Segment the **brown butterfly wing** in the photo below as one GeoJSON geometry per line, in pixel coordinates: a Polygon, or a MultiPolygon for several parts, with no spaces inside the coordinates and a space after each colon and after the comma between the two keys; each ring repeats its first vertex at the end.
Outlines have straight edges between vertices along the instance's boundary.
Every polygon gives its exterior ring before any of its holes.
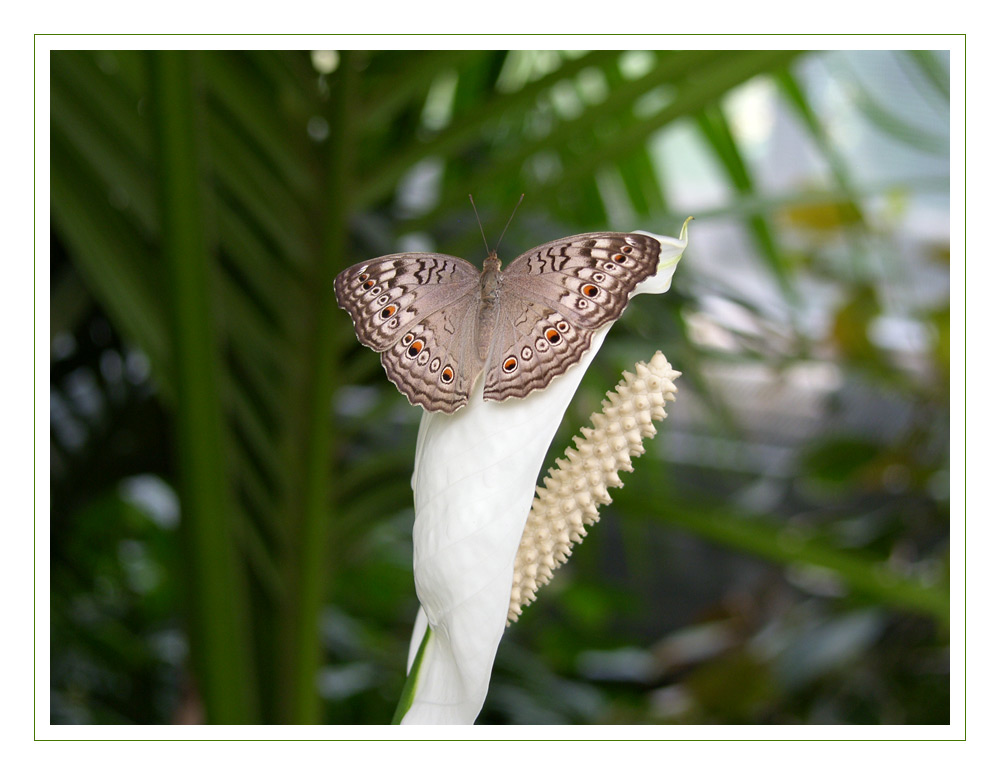
{"type": "Polygon", "coordinates": [[[419,405],[430,411],[453,412],[465,405],[484,364],[471,333],[474,329],[479,307],[479,294],[477,289],[455,302],[442,307],[424,318],[381,355],[381,361],[389,378],[414,405],[419,405]]]}
{"type": "Polygon", "coordinates": [[[484,398],[498,401],[526,395],[543,387],[578,361],[590,347],[594,332],[621,315],[634,288],[656,272],[661,243],[646,235],[602,232],[579,235],[547,243],[516,258],[502,274],[497,320],[485,364],[476,347],[480,305],[479,271],[461,258],[431,253],[396,254],[356,264],[337,276],[335,286],[338,302],[351,315],[359,341],[378,352],[388,376],[411,402],[431,411],[452,412],[465,405],[478,376],[485,369],[484,398]]]}
{"type": "Polygon", "coordinates": [[[594,330],[570,322],[567,316],[547,303],[516,297],[502,302],[492,350],[487,359],[485,373],[484,399],[502,402],[510,397],[521,398],[548,385],[554,377],[562,374],[589,349],[594,330]]]}
{"type": "Polygon", "coordinates": [[[482,362],[469,356],[470,348],[461,333],[474,323],[478,300],[479,271],[461,258],[432,253],[403,253],[385,256],[356,264],[340,273],[333,283],[338,304],[350,314],[359,342],[381,354],[381,361],[390,379],[411,402],[431,411],[452,412],[466,403],[471,385],[482,369],[482,362]]]}
{"type": "Polygon", "coordinates": [[[404,253],[389,255],[356,264],[339,273],[333,283],[338,304],[351,315],[358,341],[377,352],[382,352],[401,339],[409,329],[437,310],[464,297],[478,285],[479,272],[468,262],[456,257],[432,253],[404,253]]]}
{"type": "Polygon", "coordinates": [[[535,390],[546,387],[553,378],[563,373],[588,351],[594,332],[622,315],[632,292],[638,284],[655,273],[661,248],[658,240],[642,234],[599,232],[579,235],[547,243],[518,257],[504,270],[499,320],[492,350],[486,364],[484,398],[500,401],[510,397],[523,397],[535,390]]]}

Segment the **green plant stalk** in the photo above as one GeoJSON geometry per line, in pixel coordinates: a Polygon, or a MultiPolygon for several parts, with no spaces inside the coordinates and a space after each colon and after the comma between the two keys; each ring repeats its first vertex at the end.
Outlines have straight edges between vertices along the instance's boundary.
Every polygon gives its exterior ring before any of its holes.
{"type": "Polygon", "coordinates": [[[427,646],[432,636],[432,630],[428,624],[422,640],[406,678],[399,701],[390,723],[394,725],[401,724],[402,719],[412,706],[423,657],[427,646]]]}
{"type": "Polygon", "coordinates": [[[210,254],[203,221],[204,200],[197,139],[199,124],[191,52],[170,51],[150,54],[151,90],[157,126],[156,141],[164,256],[168,269],[175,383],[177,392],[176,427],[185,558],[192,633],[192,656],[208,723],[253,723],[258,719],[246,593],[235,547],[232,518],[225,476],[222,407],[216,371],[219,361],[212,307],[210,254]]]}
{"type": "MultiPolygon", "coordinates": [[[[842,198],[833,202],[845,224],[850,224],[856,216],[865,234],[871,231],[859,193],[852,184],[849,167],[830,138],[827,130],[791,70],[786,68],[775,73],[775,80],[786,100],[797,114],[825,160],[842,198]]],[[[845,229],[844,233],[851,249],[851,256],[858,272],[862,271],[864,248],[864,237],[853,229],[845,229]]]]}
{"type": "Polygon", "coordinates": [[[283,613],[283,639],[279,656],[279,718],[282,723],[318,724],[321,711],[316,681],[321,659],[319,628],[320,613],[330,571],[327,552],[328,526],[331,519],[330,494],[331,459],[334,443],[331,419],[331,397],[335,388],[335,362],[342,342],[331,281],[345,261],[350,195],[351,99],[356,75],[350,52],[344,52],[332,86],[329,110],[328,168],[323,239],[312,284],[314,319],[309,335],[309,370],[303,375],[302,408],[299,414],[296,438],[302,439],[296,493],[292,500],[292,549],[287,566],[289,596],[283,613]]]}
{"type": "MultiPolygon", "coordinates": [[[[770,213],[795,205],[836,205],[845,203],[844,192],[838,186],[828,189],[803,191],[775,196],[769,196],[758,194],[751,196],[742,195],[732,198],[721,206],[700,211],[694,210],[693,215],[697,221],[758,213],[770,213]]],[[[857,186],[852,188],[852,194],[856,201],[867,196],[890,194],[902,190],[917,192],[948,193],[949,181],[947,177],[928,177],[904,179],[896,181],[879,182],[873,185],[857,186]]]]}

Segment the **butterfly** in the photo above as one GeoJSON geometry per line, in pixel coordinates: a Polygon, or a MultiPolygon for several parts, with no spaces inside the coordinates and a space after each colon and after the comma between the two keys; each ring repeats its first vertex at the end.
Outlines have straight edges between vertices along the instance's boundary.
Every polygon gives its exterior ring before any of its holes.
{"type": "Polygon", "coordinates": [[[641,233],[593,232],[555,240],[523,253],[503,269],[494,249],[489,252],[481,271],[461,258],[435,253],[397,253],[357,263],[338,274],[333,284],[338,304],[350,314],[359,342],[377,352],[389,378],[413,405],[450,414],[466,405],[479,377],[484,374],[483,399],[497,401],[523,397],[546,386],[588,352],[594,332],[621,316],[636,285],[656,272],[662,244],[655,238],[641,233]]]}

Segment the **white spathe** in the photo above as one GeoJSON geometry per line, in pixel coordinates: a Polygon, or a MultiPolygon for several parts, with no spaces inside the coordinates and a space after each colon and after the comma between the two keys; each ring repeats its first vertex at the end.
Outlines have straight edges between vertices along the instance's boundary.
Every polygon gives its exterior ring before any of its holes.
{"type": "MultiPolygon", "coordinates": [[[[515,556],[535,492],[535,484],[551,441],[585,372],[601,346],[612,323],[595,332],[589,352],[547,387],[520,400],[484,402],[481,379],[465,408],[453,414],[424,412],[419,430],[412,483],[415,504],[414,543],[414,577],[420,607],[411,641],[408,670],[429,625],[432,631],[421,661],[414,699],[402,724],[472,724],[485,701],[495,655],[507,621],[515,556]]],[[[687,243],[687,221],[678,239],[653,235],[662,245],[657,273],[639,285],[633,293],[665,293],[687,243]]]]}

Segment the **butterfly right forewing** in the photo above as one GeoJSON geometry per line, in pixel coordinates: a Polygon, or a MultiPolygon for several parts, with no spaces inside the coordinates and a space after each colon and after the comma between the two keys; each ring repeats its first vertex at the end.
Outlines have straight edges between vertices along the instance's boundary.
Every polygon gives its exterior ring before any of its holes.
{"type": "Polygon", "coordinates": [[[647,235],[635,233],[597,232],[578,235],[544,244],[515,258],[504,271],[505,290],[510,294],[547,302],[575,324],[593,330],[620,317],[632,292],[641,281],[655,274],[661,247],[659,241],[647,235]]]}
{"type": "Polygon", "coordinates": [[[659,241],[643,234],[601,232],[578,235],[544,244],[519,256],[503,272],[503,292],[498,333],[485,367],[485,398],[498,401],[523,397],[545,386],[580,360],[590,347],[594,332],[619,317],[638,283],[655,273],[661,247],[659,241]]]}

